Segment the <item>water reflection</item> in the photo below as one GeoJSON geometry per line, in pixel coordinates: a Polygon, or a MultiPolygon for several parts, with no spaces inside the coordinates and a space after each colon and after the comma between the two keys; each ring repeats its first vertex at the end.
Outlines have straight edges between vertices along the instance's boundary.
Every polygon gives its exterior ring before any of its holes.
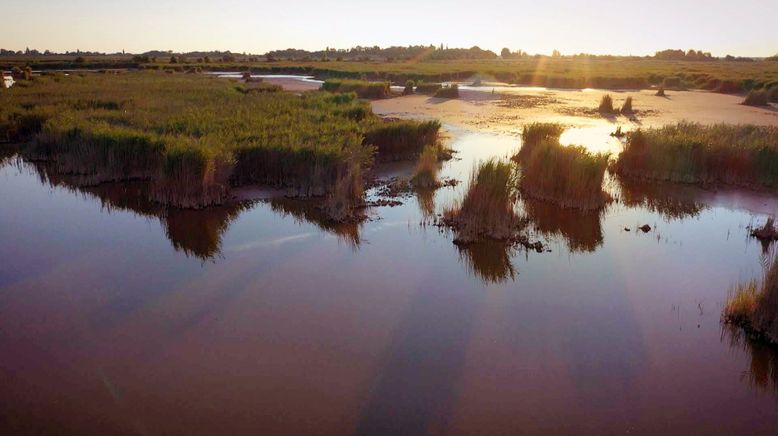
{"type": "Polygon", "coordinates": [[[149,183],[144,181],[135,181],[116,183],[105,183],[94,186],[79,186],[74,179],[51,170],[45,163],[35,162],[29,165],[36,171],[42,182],[51,186],[62,187],[99,200],[104,211],[129,211],[139,215],[158,219],[173,247],[186,255],[206,260],[214,259],[221,255],[222,237],[232,222],[244,211],[254,206],[255,202],[243,202],[224,206],[212,207],[201,210],[191,210],[170,208],[149,200],[149,183]]]}
{"type": "Polygon", "coordinates": [[[314,202],[288,198],[278,198],[270,200],[270,205],[272,210],[285,216],[291,216],[299,222],[306,222],[314,224],[320,229],[334,235],[340,240],[346,243],[356,250],[361,245],[360,228],[360,223],[356,222],[334,222],[326,217],[326,216],[317,206],[314,202]]]}
{"type": "Polygon", "coordinates": [[[695,217],[708,207],[700,199],[700,191],[697,187],[674,183],[648,182],[625,178],[617,178],[621,194],[620,198],[624,205],[631,207],[643,207],[653,212],[659,213],[668,219],[682,219],[695,217]]]}
{"type": "Polygon", "coordinates": [[[746,354],[749,360],[749,367],[742,373],[742,378],[750,387],[756,391],[778,393],[778,348],[755,339],[745,333],[743,329],[737,326],[730,324],[725,324],[722,329],[722,342],[728,342],[731,349],[741,350],[746,354]]]}
{"type": "Polygon", "coordinates": [[[562,237],[571,252],[593,252],[603,244],[603,235],[601,223],[602,211],[583,212],[578,210],[561,208],[551,203],[529,199],[523,199],[524,210],[527,216],[534,225],[535,230],[550,238],[562,237]]]}
{"type": "Polygon", "coordinates": [[[417,201],[421,215],[424,220],[434,220],[435,216],[435,197],[436,193],[434,189],[416,189],[415,192],[417,201]]]}
{"type": "Polygon", "coordinates": [[[460,260],[466,267],[471,272],[477,277],[487,283],[500,283],[512,280],[518,275],[511,261],[511,257],[515,254],[516,248],[503,242],[487,240],[476,243],[462,244],[456,245],[459,253],[460,260]]]}

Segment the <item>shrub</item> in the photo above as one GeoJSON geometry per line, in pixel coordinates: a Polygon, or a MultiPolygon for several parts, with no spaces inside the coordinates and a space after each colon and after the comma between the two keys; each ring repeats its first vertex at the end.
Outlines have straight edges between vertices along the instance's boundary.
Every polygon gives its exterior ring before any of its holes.
{"type": "Polygon", "coordinates": [[[778,127],[743,125],[721,125],[707,126],[683,122],[678,124],[655,129],[638,130],[629,134],[624,149],[611,169],[621,176],[709,185],[721,184],[755,188],[778,189],[778,127]]]}
{"type": "Polygon", "coordinates": [[[663,88],[678,89],[682,87],[682,81],[680,77],[677,77],[673,76],[671,77],[665,77],[662,84],[663,88]]]}
{"type": "Polygon", "coordinates": [[[434,98],[439,98],[454,99],[459,98],[459,92],[457,84],[451,84],[451,85],[443,87],[437,90],[434,94],[434,98]]]}

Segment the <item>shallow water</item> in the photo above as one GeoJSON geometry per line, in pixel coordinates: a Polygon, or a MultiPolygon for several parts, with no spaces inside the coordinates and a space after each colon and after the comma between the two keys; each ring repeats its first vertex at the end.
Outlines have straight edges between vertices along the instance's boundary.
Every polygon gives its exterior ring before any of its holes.
{"type": "MultiPolygon", "coordinates": [[[[463,194],[466,184],[405,198],[403,206],[373,209],[372,220],[360,225],[331,226],[306,205],[291,201],[260,202],[201,211],[168,210],[142,201],[143,183],[72,189],[55,177],[43,182],[46,170],[7,156],[0,170],[0,308],[0,429],[2,433],[153,434],[688,434],[773,434],[778,417],[778,360],[775,353],[723,331],[718,319],[729,288],[737,281],[760,276],[770,252],[748,237],[746,227],[778,209],[774,198],[743,193],[677,189],[608,182],[619,201],[600,214],[582,215],[531,202],[518,205],[532,219],[533,237],[547,242],[551,252],[538,253],[488,244],[459,249],[449,234],[423,223],[463,194]],[[644,223],[654,228],[649,234],[634,229],[644,223]]],[[[476,160],[512,154],[519,146],[518,138],[448,127],[457,158],[444,164],[440,175],[465,181],[476,160]]],[[[389,172],[400,174],[412,167],[397,166],[389,172]]]]}

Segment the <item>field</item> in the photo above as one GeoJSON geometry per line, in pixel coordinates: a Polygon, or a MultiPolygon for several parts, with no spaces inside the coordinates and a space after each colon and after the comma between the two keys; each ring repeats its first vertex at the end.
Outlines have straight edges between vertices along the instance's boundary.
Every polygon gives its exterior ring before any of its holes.
{"type": "Polygon", "coordinates": [[[420,80],[434,82],[457,80],[468,81],[479,75],[499,81],[526,85],[567,88],[641,88],[663,84],[669,87],[703,89],[725,92],[740,92],[764,86],[772,87],[778,85],[778,61],[744,61],[722,60],[692,61],[661,60],[650,58],[624,57],[605,58],[529,56],[515,59],[433,61],[429,60],[411,61],[285,61],[199,62],[194,58],[188,58],[174,64],[167,59],[159,59],[153,63],[136,62],[130,57],[86,57],[82,63],[74,62],[75,57],[22,57],[0,58],[0,66],[29,65],[34,69],[113,68],[136,68],[169,69],[183,71],[193,67],[199,67],[206,71],[239,71],[250,70],[257,73],[286,73],[307,74],[319,77],[366,78],[372,80],[387,80],[402,86],[408,80],[420,80]]]}

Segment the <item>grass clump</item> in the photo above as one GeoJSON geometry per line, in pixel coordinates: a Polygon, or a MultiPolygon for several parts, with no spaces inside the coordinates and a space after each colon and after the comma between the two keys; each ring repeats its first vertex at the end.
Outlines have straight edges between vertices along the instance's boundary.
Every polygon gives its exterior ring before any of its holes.
{"type": "Polygon", "coordinates": [[[439,83],[419,82],[416,85],[415,92],[419,94],[429,94],[433,95],[440,90],[443,86],[439,83]]]}
{"type": "Polygon", "coordinates": [[[778,128],[748,125],[717,125],[709,126],[683,122],[661,128],[638,130],[629,134],[624,149],[612,167],[613,171],[622,176],[646,179],[709,185],[721,184],[752,188],[778,189],[778,128]]]}
{"type": "Polygon", "coordinates": [[[666,94],[664,86],[660,86],[656,94],[654,95],[661,97],[666,97],[666,94]]]}
{"type": "Polygon", "coordinates": [[[725,305],[723,316],[725,322],[737,325],[743,328],[752,335],[774,343],[778,343],[778,259],[775,259],[767,271],[761,283],[754,280],[737,286],[725,305]]]}
{"type": "Polygon", "coordinates": [[[414,94],[414,89],[416,85],[415,81],[411,80],[407,80],[403,91],[403,95],[410,95],[414,94]]]}
{"type": "Polygon", "coordinates": [[[462,201],[444,211],[444,222],[456,230],[457,236],[454,243],[469,243],[485,239],[508,240],[513,237],[521,221],[514,209],[514,202],[517,185],[515,169],[510,162],[493,159],[478,164],[471,174],[468,190],[462,201]]]}
{"type": "Polygon", "coordinates": [[[561,126],[554,124],[535,124],[525,128],[523,133],[524,145],[514,159],[522,165],[522,169],[519,184],[522,195],[536,199],[550,202],[564,208],[572,208],[585,210],[601,208],[605,203],[608,197],[602,190],[602,184],[608,161],[608,154],[591,154],[582,146],[564,146],[559,143],[559,136],[561,132],[561,126]]]}
{"type": "Polygon", "coordinates": [[[634,113],[633,108],[633,99],[631,96],[626,98],[625,102],[622,107],[620,112],[625,115],[630,115],[634,113]]]}
{"type": "Polygon", "coordinates": [[[370,99],[388,98],[391,94],[390,82],[372,82],[363,80],[343,79],[327,79],[322,85],[322,90],[333,92],[339,92],[343,93],[354,92],[361,98],[370,99]]]}
{"type": "Polygon", "coordinates": [[[769,105],[770,98],[769,100],[768,90],[751,90],[747,95],[744,100],[742,104],[749,106],[765,106],[769,105]]]}
{"type": "Polygon", "coordinates": [[[433,96],[436,98],[440,98],[453,99],[459,98],[459,89],[457,84],[452,84],[441,88],[436,91],[433,96]]]}
{"type": "Polygon", "coordinates": [[[414,176],[411,180],[411,184],[415,187],[421,189],[432,189],[437,188],[440,184],[437,174],[438,170],[438,149],[436,146],[428,145],[424,149],[418,160],[414,176]]]}
{"type": "Polygon", "coordinates": [[[554,141],[558,141],[565,129],[563,125],[558,123],[543,123],[536,122],[523,127],[522,132],[522,146],[514,160],[521,160],[525,158],[530,154],[532,150],[546,140],[554,141]]]}
{"type": "Polygon", "coordinates": [[[389,161],[413,159],[420,155],[427,145],[436,145],[441,124],[437,121],[418,121],[403,120],[399,121],[391,121],[377,122],[367,128],[363,143],[375,146],[378,152],[378,158],[383,161],[389,161]]]}
{"type": "Polygon", "coordinates": [[[614,108],[612,97],[608,94],[604,94],[601,99],[598,107],[598,111],[602,114],[612,114],[616,112],[614,108]]]}

